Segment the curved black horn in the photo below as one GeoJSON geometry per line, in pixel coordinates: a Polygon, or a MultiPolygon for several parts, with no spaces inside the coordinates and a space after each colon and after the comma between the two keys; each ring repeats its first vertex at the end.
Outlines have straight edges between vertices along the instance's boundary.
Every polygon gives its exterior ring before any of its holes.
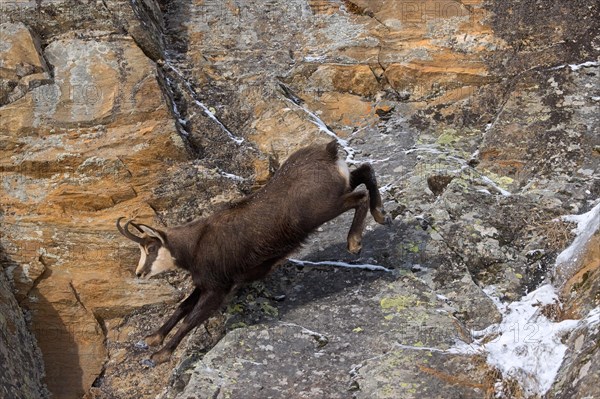
{"type": "MultiPolygon", "coordinates": [[[[120,225],[120,221],[125,218],[124,217],[120,217],[117,221],[116,225],[120,233],[131,240],[137,243],[141,244],[144,240],[140,237],[136,236],[129,231],[129,224],[133,222],[131,220],[125,223],[123,227],[120,225]]],[[[139,230],[139,228],[133,224],[135,228],[139,230]]]]}
{"type": "Polygon", "coordinates": [[[131,221],[127,222],[126,226],[130,224],[140,233],[143,234],[145,233],[140,226],[142,225],[140,224],[134,223],[132,219],[131,221]]]}

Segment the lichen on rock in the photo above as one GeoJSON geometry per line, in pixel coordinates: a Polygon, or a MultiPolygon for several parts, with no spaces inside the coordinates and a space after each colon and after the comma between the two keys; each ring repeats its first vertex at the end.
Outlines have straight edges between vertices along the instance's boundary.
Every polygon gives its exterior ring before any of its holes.
{"type": "MultiPolygon", "coordinates": [[[[556,256],[573,241],[573,224],[562,217],[590,212],[600,195],[598,87],[598,5],[591,1],[363,1],[136,1],[108,0],[92,4],[70,1],[1,3],[0,52],[0,180],[2,271],[11,282],[12,295],[0,275],[0,289],[8,307],[0,323],[8,332],[13,317],[24,340],[33,344],[27,328],[36,336],[45,364],[49,391],[60,398],[124,398],[407,397],[524,397],[527,391],[516,379],[487,363],[481,345],[506,318],[498,305],[520,300],[553,277],[562,301],[544,311],[558,318],[585,318],[598,307],[597,232],[567,275],[552,275],[556,256]],[[174,273],[142,282],[133,278],[139,250],[119,236],[113,224],[122,215],[150,224],[171,226],[195,219],[264,185],[286,158],[301,146],[333,139],[342,142],[350,168],[368,161],[374,166],[386,208],[395,219],[390,229],[368,223],[360,256],[350,256],[343,247],[352,214],[324,224],[294,257],[314,262],[288,262],[263,282],[241,289],[228,307],[190,335],[166,364],[148,368],[148,349],[136,344],[160,324],[192,286],[185,273],[174,273]],[[383,266],[372,270],[340,268],[351,263],[383,266]],[[26,328],[17,305],[25,309],[32,322],[26,328]]],[[[598,395],[597,328],[583,324],[562,340],[568,349],[548,397],[581,398],[598,395]]],[[[22,374],[28,397],[44,397],[41,369],[39,365],[24,371],[15,366],[0,379],[13,398],[16,375],[22,374]]],[[[37,351],[17,347],[13,355],[25,364],[39,358],[37,351]]]]}

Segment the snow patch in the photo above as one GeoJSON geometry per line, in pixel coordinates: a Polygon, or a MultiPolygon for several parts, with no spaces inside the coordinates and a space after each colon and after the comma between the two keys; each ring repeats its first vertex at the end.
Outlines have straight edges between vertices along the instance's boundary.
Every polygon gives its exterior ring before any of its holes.
{"type": "Polygon", "coordinates": [[[600,66],[600,63],[596,61],[588,61],[578,64],[573,64],[565,65],[565,64],[550,68],[550,70],[559,70],[568,67],[573,71],[577,71],[583,68],[587,67],[600,66]]]}
{"type": "Polygon", "coordinates": [[[498,300],[494,301],[503,315],[502,323],[486,328],[486,333],[478,335],[487,336],[491,333],[497,334],[497,338],[480,346],[487,352],[487,362],[501,371],[504,378],[511,377],[519,381],[523,389],[527,395],[544,394],[549,390],[555,379],[567,349],[566,345],[561,342],[562,337],[576,327],[580,320],[565,320],[557,323],[548,319],[541,311],[544,306],[558,303],[558,297],[553,286],[546,284],[525,296],[521,300],[508,304],[503,304],[498,300]]]}
{"type": "Polygon", "coordinates": [[[600,63],[595,61],[589,61],[579,64],[572,64],[568,65],[569,67],[572,71],[576,71],[582,68],[587,67],[600,66],[600,63]]]}
{"type": "Polygon", "coordinates": [[[320,55],[322,56],[305,56],[304,59],[305,62],[322,62],[326,60],[326,56],[320,55]]]}
{"type": "MultiPolygon", "coordinates": [[[[556,288],[549,284],[544,284],[515,302],[508,304],[502,303],[495,293],[495,286],[488,286],[483,290],[493,301],[503,316],[502,321],[483,330],[473,332],[473,338],[477,340],[472,344],[487,353],[487,362],[502,372],[504,378],[513,378],[518,381],[527,395],[543,395],[552,387],[568,347],[562,343],[562,338],[574,329],[582,327],[596,328],[600,323],[600,307],[595,308],[582,320],[565,320],[558,322],[550,320],[543,314],[542,309],[549,305],[560,306],[556,288]]],[[[599,229],[600,221],[600,203],[586,214],[564,216],[563,220],[577,222],[577,227],[574,231],[577,235],[572,244],[557,257],[555,271],[575,263],[590,238],[599,229]]]]}

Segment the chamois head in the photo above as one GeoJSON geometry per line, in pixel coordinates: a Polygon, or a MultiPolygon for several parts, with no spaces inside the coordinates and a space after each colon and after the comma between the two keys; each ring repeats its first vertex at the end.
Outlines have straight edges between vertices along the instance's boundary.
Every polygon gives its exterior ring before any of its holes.
{"type": "Polygon", "coordinates": [[[139,245],[141,253],[140,259],[136,271],[136,275],[141,278],[149,278],[168,270],[177,268],[176,262],[171,253],[167,245],[166,234],[162,231],[143,224],[136,224],[131,220],[126,222],[124,226],[121,226],[120,221],[124,218],[122,217],[117,220],[117,227],[120,233],[139,245]],[[132,233],[129,229],[130,224],[142,235],[139,236],[132,233]]]}

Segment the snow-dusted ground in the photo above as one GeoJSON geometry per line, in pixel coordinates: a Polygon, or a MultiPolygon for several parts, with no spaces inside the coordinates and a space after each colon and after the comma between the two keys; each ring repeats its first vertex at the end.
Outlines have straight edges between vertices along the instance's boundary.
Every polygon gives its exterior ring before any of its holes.
{"type": "MultiPolygon", "coordinates": [[[[484,330],[474,332],[475,343],[466,349],[486,353],[488,363],[501,371],[504,378],[514,378],[519,382],[527,395],[543,395],[552,387],[568,347],[561,342],[565,334],[579,327],[586,326],[593,328],[600,328],[600,307],[595,308],[582,320],[565,320],[558,322],[549,319],[541,312],[545,305],[560,304],[557,293],[558,289],[550,284],[544,284],[515,302],[504,304],[494,295],[494,286],[488,287],[484,290],[496,304],[503,316],[501,323],[491,326],[484,330]]],[[[576,237],[571,245],[558,256],[554,272],[559,268],[574,267],[587,243],[600,226],[600,201],[593,209],[583,215],[571,215],[564,217],[564,220],[577,222],[576,237]]],[[[497,397],[502,397],[501,386],[498,385],[497,397]]]]}

